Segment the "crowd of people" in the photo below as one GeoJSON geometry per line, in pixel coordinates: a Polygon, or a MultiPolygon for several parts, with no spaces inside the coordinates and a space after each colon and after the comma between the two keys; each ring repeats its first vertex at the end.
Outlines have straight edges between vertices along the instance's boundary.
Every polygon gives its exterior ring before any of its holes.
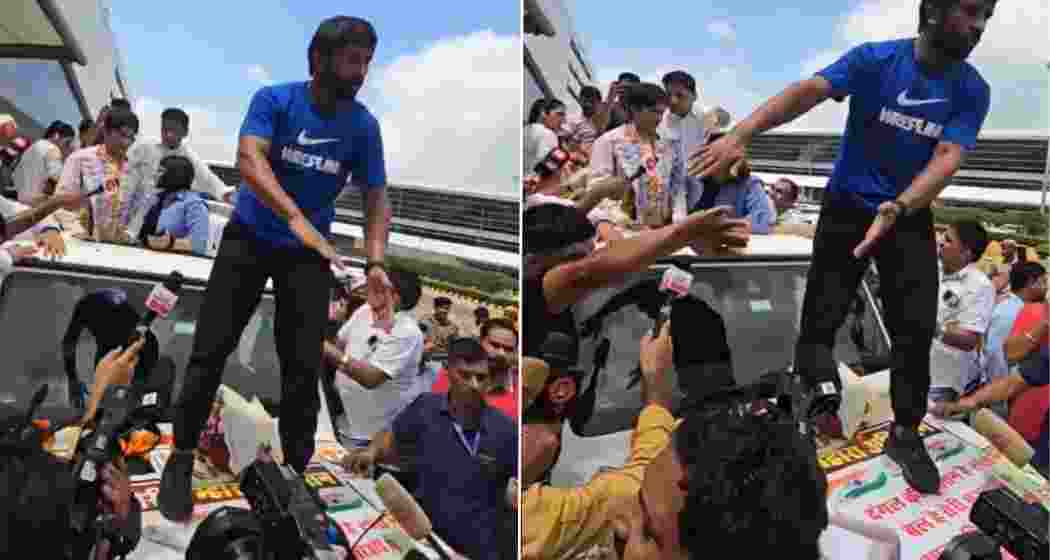
{"type": "Polygon", "coordinates": [[[236,189],[227,186],[192,149],[186,140],[190,129],[189,115],[180,108],[169,108],[161,113],[161,138],[159,142],[137,142],[140,121],[125,99],[116,99],[100,110],[97,120],[84,119],[76,135],[71,124],[57,121],[50,124],[41,138],[31,142],[20,137],[10,143],[3,176],[9,178],[9,184],[4,185],[11,200],[3,201],[8,214],[21,208],[37,205],[64,193],[91,194],[90,203],[74,214],[71,207],[59,212],[44,227],[53,226],[87,240],[140,246],[154,250],[175,250],[198,255],[214,256],[222,231],[209,218],[207,200],[230,203],[236,189]],[[25,150],[12,149],[12,145],[27,145],[25,150]]]}
{"type": "MultiPolygon", "coordinates": [[[[917,430],[926,414],[951,415],[1008,399],[1010,423],[1038,449],[1032,465],[1045,470],[1047,445],[1046,272],[1040,264],[1007,257],[1008,268],[995,268],[1001,298],[978,267],[989,243],[988,231],[976,220],[955,221],[937,238],[930,207],[974,146],[989,108],[989,86],[967,59],[994,13],[994,0],[936,1],[922,0],[917,37],[857,45],[831,65],[783,90],[730,128],[723,110],[693,113],[698,84],[686,71],[667,72],[660,84],[642,83],[635,73],[622,73],[604,98],[593,86],[580,89],[580,115],[569,115],[560,99],[539,99],[532,106],[524,130],[524,264],[523,558],[573,558],[605,542],[618,558],[699,558],[718,548],[751,557],[788,552],[792,557],[820,558],[816,541],[828,524],[825,474],[816,466],[814,441],[753,416],[674,409],[669,385],[664,376],[687,347],[718,333],[663,330],[641,338],[638,355],[643,401],[623,468],[601,471],[579,489],[552,486],[551,473],[562,455],[562,435],[566,422],[594,411],[596,394],[584,394],[580,333],[594,331],[579,306],[600,289],[607,291],[662,258],[687,247],[702,256],[746,245],[753,235],[784,232],[811,236],[813,248],[792,367],[801,375],[814,407],[806,411],[817,429],[835,429],[837,423],[820,420],[838,411],[842,385],[832,351],[864,274],[877,269],[881,307],[891,342],[889,366],[893,420],[884,450],[910,487],[926,495],[940,492],[940,474],[917,430]],[[850,112],[840,152],[827,186],[816,227],[794,223],[798,186],[785,179],[768,186],[751,177],[745,149],[753,137],[797,118],[821,103],[848,99],[850,112]]],[[[708,380],[705,392],[734,385],[734,379],[708,380]]]]}
{"type": "MultiPolygon", "coordinates": [[[[218,393],[224,371],[258,305],[268,280],[272,280],[276,305],[274,335],[280,370],[279,432],[283,462],[301,475],[313,456],[322,398],[327,400],[339,438],[349,452],[345,467],[365,476],[393,472],[421,503],[437,534],[455,550],[473,559],[515,558],[517,552],[518,388],[516,315],[492,317],[484,306],[473,310],[476,323],[467,327],[448,320],[449,298],[436,299],[432,316],[421,322],[413,313],[423,292],[420,276],[388,265],[385,259],[391,214],[386,195],[386,168],[378,121],[357,98],[379,38],[371,23],[360,18],[340,16],[322,21],[307,49],[311,80],[265,86],[254,95],[240,132],[237,160],[243,184],[230,190],[185,143],[191,124],[187,112],[173,107],[162,112],[160,142],[138,142],[140,122],[127,100],[115,99],[74,133],[72,125],[56,121],[35,141],[19,137],[15,119],[0,116],[4,175],[9,198],[3,200],[3,251],[8,264],[40,253],[61,258],[67,234],[89,241],[139,246],[152,250],[177,250],[213,257],[180,395],[164,397],[163,420],[173,424],[174,447],[162,469],[157,505],[161,515],[179,524],[191,520],[194,508],[192,490],[199,454],[209,454],[222,424],[213,417],[226,392],[218,393]],[[364,211],[364,273],[351,272],[330,239],[335,199],[349,186],[361,194],[364,211]],[[231,217],[218,228],[212,225],[206,201],[232,203],[231,217]],[[34,245],[28,247],[9,241],[20,235],[34,245]]],[[[100,512],[109,530],[61,538],[70,531],[71,470],[35,446],[21,442],[3,447],[4,522],[0,528],[0,551],[31,549],[45,557],[109,559],[129,554],[141,537],[140,506],[131,493],[125,462],[117,459],[101,473],[100,512]]],[[[74,403],[84,414],[82,423],[90,431],[102,389],[111,384],[153,385],[159,376],[157,338],[147,331],[138,343],[127,346],[140,317],[120,290],[103,289],[81,298],[62,345],[74,403]],[[77,378],[76,345],[84,329],[96,334],[95,380],[90,395],[77,378]]],[[[164,384],[171,391],[175,372],[168,367],[164,384]]],[[[3,419],[19,417],[4,407],[3,419]]]]}

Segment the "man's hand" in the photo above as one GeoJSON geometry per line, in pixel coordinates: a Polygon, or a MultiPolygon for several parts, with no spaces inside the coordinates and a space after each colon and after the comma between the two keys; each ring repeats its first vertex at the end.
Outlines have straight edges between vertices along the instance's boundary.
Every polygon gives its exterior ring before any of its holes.
{"type": "Polygon", "coordinates": [[[367,285],[367,301],[373,313],[376,322],[385,325],[390,323],[393,318],[393,306],[391,294],[392,284],[382,266],[372,266],[368,272],[367,285]]]}
{"type": "Polygon", "coordinates": [[[715,177],[720,176],[725,172],[735,163],[745,158],[745,144],[737,134],[731,132],[717,140],[700,148],[696,153],[689,157],[687,164],[687,174],[698,178],[715,177]]]}
{"type": "Polygon", "coordinates": [[[691,214],[681,223],[688,241],[703,241],[706,246],[719,247],[726,245],[733,247],[742,247],[747,246],[751,235],[751,222],[745,218],[729,218],[731,208],[727,206],[721,206],[705,211],[691,214]]]}
{"type": "Polygon", "coordinates": [[[165,233],[159,236],[147,235],[147,241],[150,248],[156,250],[166,250],[173,247],[174,241],[173,236],[169,233],[165,233]]]}
{"type": "Polygon", "coordinates": [[[647,404],[656,404],[670,409],[673,392],[666,374],[673,364],[673,346],[670,331],[670,321],[666,321],[656,339],[647,334],[641,339],[640,348],[640,362],[643,379],[643,393],[647,404]]]}
{"type": "Polygon", "coordinates": [[[25,259],[34,255],[38,252],[38,247],[26,245],[17,244],[4,249],[10,254],[10,255],[15,263],[21,262],[25,259]]]}
{"type": "Polygon", "coordinates": [[[305,215],[300,214],[289,221],[289,225],[292,232],[305,246],[318,252],[321,256],[330,261],[335,268],[342,271],[345,267],[336,250],[325,237],[320,234],[305,215]]]}
{"type": "Polygon", "coordinates": [[[377,451],[369,446],[368,448],[359,450],[351,450],[343,460],[343,466],[351,473],[356,476],[364,478],[368,478],[377,460],[377,451]]]}
{"type": "Polygon", "coordinates": [[[977,408],[977,404],[969,397],[964,397],[954,402],[941,402],[933,404],[929,409],[932,414],[940,418],[950,417],[957,414],[969,412],[977,408]]]}
{"type": "Polygon", "coordinates": [[[66,247],[62,233],[51,228],[38,236],[37,241],[37,246],[42,249],[45,257],[62,258],[66,253],[66,247]]]}
{"type": "Polygon", "coordinates": [[[102,475],[103,486],[102,486],[99,506],[104,513],[113,513],[121,523],[127,522],[130,513],[132,496],[129,479],[126,473],[110,462],[103,468],[102,475]]]}
{"type": "Polygon", "coordinates": [[[126,349],[117,348],[109,352],[99,363],[95,371],[95,377],[85,414],[81,422],[82,426],[93,420],[99,403],[107,386],[115,384],[120,385],[130,384],[133,371],[138,362],[139,352],[145,343],[145,337],[139,337],[137,341],[126,349]]]}
{"type": "Polygon", "coordinates": [[[854,257],[859,259],[865,257],[871,251],[873,247],[894,225],[901,211],[901,205],[894,201],[882,202],[878,208],[878,213],[872,224],[868,229],[863,240],[854,250],[854,257]]]}
{"type": "Polygon", "coordinates": [[[80,209],[88,198],[87,193],[77,192],[62,192],[53,197],[60,207],[66,210],[73,211],[80,209]]]}

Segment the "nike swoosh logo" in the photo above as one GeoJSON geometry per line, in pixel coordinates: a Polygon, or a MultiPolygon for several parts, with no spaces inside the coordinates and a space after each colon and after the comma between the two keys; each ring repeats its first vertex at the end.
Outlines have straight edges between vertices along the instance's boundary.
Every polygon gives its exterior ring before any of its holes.
{"type": "Polygon", "coordinates": [[[310,146],[328,143],[337,142],[340,140],[337,138],[330,138],[312,139],[307,137],[305,129],[300,132],[297,141],[297,143],[303,146],[310,146]]]}
{"type": "Polygon", "coordinates": [[[902,106],[918,106],[942,102],[946,102],[947,98],[935,99],[917,100],[908,98],[907,94],[907,90],[903,90],[899,95],[897,99],[897,103],[902,106]]]}

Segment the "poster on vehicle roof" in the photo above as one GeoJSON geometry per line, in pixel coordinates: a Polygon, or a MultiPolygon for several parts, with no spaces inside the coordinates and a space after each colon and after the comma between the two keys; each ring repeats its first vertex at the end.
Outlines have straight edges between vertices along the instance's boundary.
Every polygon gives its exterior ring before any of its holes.
{"type": "MultiPolygon", "coordinates": [[[[886,426],[874,427],[859,435],[859,442],[822,457],[821,462],[828,474],[828,504],[830,512],[839,512],[870,524],[891,528],[897,532],[901,543],[901,560],[938,560],[946,544],[957,535],[977,530],[969,518],[971,508],[982,492],[1001,484],[995,476],[996,466],[1007,460],[993,447],[983,449],[969,444],[952,433],[923,424],[924,442],[941,475],[940,494],[922,494],[912,488],[904,481],[899,467],[881,452],[887,435],[886,426]]],[[[1014,558],[1003,549],[1003,559],[1014,558]]]]}

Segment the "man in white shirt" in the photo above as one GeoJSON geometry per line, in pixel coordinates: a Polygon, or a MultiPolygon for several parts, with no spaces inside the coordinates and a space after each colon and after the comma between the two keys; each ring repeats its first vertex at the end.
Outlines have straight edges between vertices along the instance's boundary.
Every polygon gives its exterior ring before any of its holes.
{"type": "Polygon", "coordinates": [[[136,239],[146,213],[151,196],[159,192],[156,186],[161,160],[170,155],[179,155],[187,158],[192,162],[194,169],[194,179],[190,189],[209,194],[215,201],[230,202],[227,195],[231,190],[184,141],[189,131],[189,115],[179,108],[168,108],[161,113],[161,142],[136,144],[130,149],[128,157],[129,164],[127,181],[128,203],[130,208],[128,233],[136,239]]]}
{"type": "Polygon", "coordinates": [[[18,201],[24,204],[31,205],[40,202],[54,193],[60,177],[64,160],[72,152],[72,144],[75,138],[75,132],[70,124],[60,121],[54,121],[49,126],[41,139],[34,142],[22,156],[14,170],[12,177],[18,196],[18,201]]]}
{"type": "MultiPolygon", "coordinates": [[[[679,161],[684,162],[705,143],[706,130],[703,120],[693,112],[693,107],[698,98],[695,79],[688,73],[678,70],[666,74],[662,79],[662,84],[669,97],[668,109],[664,114],[657,131],[660,138],[673,143],[679,152],[679,161]]],[[[678,217],[688,213],[687,191],[702,191],[704,186],[684,172],[676,175],[688,185],[678,190],[677,200],[671,202],[676,207],[678,217]]]]}
{"type": "Polygon", "coordinates": [[[995,302],[995,291],[989,278],[974,265],[983,254],[988,242],[987,232],[977,221],[963,220],[948,227],[939,246],[940,260],[942,264],[935,335],[931,348],[930,363],[931,378],[929,400],[935,402],[958,400],[970,383],[979,379],[980,372],[978,348],[988,328],[995,302]]]}
{"type": "Polygon", "coordinates": [[[668,73],[661,80],[670,100],[668,107],[658,128],[658,133],[662,139],[678,140],[685,154],[684,162],[704,144],[705,136],[705,127],[702,119],[693,112],[693,107],[698,98],[695,79],[689,74],[681,70],[668,73]]]}
{"type": "Polygon", "coordinates": [[[388,301],[366,304],[357,309],[338,333],[338,344],[325,343],[324,350],[325,359],[338,367],[335,385],[344,405],[347,426],[341,429],[343,445],[354,449],[367,447],[374,435],[389,429],[391,422],[420,392],[416,377],[420,376],[424,339],[417,321],[410,312],[419,300],[421,293],[419,277],[415,273],[393,270],[387,273],[392,284],[387,295],[388,301]],[[396,312],[386,325],[376,321],[370,304],[391,305],[396,312]]]}

